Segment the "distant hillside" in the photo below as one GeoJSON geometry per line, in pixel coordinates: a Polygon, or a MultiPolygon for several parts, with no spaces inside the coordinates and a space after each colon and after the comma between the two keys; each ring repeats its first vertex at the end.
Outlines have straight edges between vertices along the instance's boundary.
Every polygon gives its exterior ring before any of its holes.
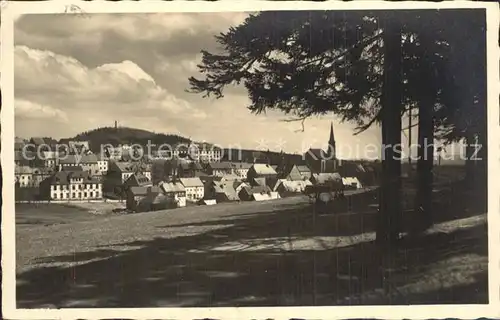
{"type": "Polygon", "coordinates": [[[167,144],[184,143],[189,142],[189,139],[178,135],[157,133],[151,132],[146,130],[124,127],[120,127],[116,128],[112,127],[104,127],[81,133],[71,138],[62,139],[58,142],[63,143],[72,140],[89,141],[91,150],[94,152],[99,152],[102,144],[110,144],[114,146],[129,144],[127,145],[136,144],[146,146],[149,140],[153,144],[167,144]]]}

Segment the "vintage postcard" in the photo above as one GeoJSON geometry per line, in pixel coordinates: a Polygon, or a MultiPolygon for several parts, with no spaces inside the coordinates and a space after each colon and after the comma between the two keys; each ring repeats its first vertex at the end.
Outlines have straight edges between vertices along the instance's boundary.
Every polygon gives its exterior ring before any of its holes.
{"type": "Polygon", "coordinates": [[[499,4],[483,2],[305,2],[251,1],[27,2],[3,1],[1,21],[1,115],[3,316],[8,319],[67,319],[114,318],[224,319],[471,318],[499,316],[499,112],[499,4]]]}

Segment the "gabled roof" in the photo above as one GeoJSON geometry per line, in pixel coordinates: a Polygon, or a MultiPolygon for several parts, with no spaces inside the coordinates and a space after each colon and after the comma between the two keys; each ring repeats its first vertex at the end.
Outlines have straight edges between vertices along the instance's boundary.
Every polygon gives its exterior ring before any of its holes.
{"type": "Polygon", "coordinates": [[[82,166],[63,166],[61,169],[61,171],[65,171],[69,172],[76,171],[83,171],[83,170],[82,166]]]}
{"type": "Polygon", "coordinates": [[[161,193],[161,191],[160,187],[156,186],[133,186],[128,189],[132,194],[134,196],[145,196],[149,194],[157,194],[161,193]]]}
{"type": "Polygon", "coordinates": [[[277,183],[277,184],[274,190],[278,190],[280,187],[286,191],[291,192],[303,192],[308,185],[312,185],[312,184],[309,180],[301,181],[294,181],[282,180],[277,183]]]}
{"type": "Polygon", "coordinates": [[[165,193],[182,192],[186,191],[185,190],[184,186],[179,182],[175,183],[171,182],[165,182],[161,184],[161,187],[165,193]]]}
{"type": "Polygon", "coordinates": [[[27,166],[15,166],[15,174],[33,174],[33,169],[31,167],[27,166]]]}
{"type": "Polygon", "coordinates": [[[72,172],[64,171],[59,171],[54,174],[50,177],[48,178],[51,184],[69,184],[72,178],[83,179],[82,183],[100,183],[100,180],[98,179],[93,178],[88,172],[82,171],[70,171],[72,172]]]}
{"type": "Polygon", "coordinates": [[[296,166],[293,166],[288,173],[287,178],[293,181],[298,181],[303,180],[303,176],[302,176],[300,171],[293,169],[296,169],[296,166]]]}
{"type": "Polygon", "coordinates": [[[246,193],[250,195],[252,194],[259,193],[268,193],[272,191],[268,186],[257,186],[253,187],[243,187],[241,191],[240,192],[244,189],[246,193]]]}
{"type": "Polygon", "coordinates": [[[266,186],[266,178],[254,178],[253,180],[252,178],[251,184],[255,186],[266,186]]]}
{"type": "Polygon", "coordinates": [[[135,168],[134,164],[130,163],[131,162],[115,161],[114,163],[117,167],[122,173],[128,173],[133,172],[135,168]]]}
{"type": "Polygon", "coordinates": [[[299,172],[304,173],[311,173],[311,171],[309,167],[305,165],[297,165],[297,170],[298,168],[299,172]]]}
{"type": "Polygon", "coordinates": [[[252,194],[252,196],[253,200],[258,201],[262,201],[275,199],[279,199],[280,197],[278,193],[276,192],[268,192],[270,193],[259,194],[261,193],[256,193],[252,194]]]}
{"type": "Polygon", "coordinates": [[[90,176],[90,174],[88,172],[84,171],[68,171],[67,174],[69,179],[79,179],[83,178],[83,179],[91,177],[90,176]]]}
{"type": "Polygon", "coordinates": [[[94,154],[89,154],[87,155],[67,155],[61,158],[59,162],[64,165],[65,164],[90,164],[97,163],[98,161],[97,156],[94,154]]]}
{"type": "Polygon", "coordinates": [[[16,136],[14,142],[16,143],[20,143],[25,144],[26,142],[23,138],[17,137],[16,136]]]}
{"type": "Polygon", "coordinates": [[[324,184],[332,182],[341,182],[342,180],[342,178],[339,173],[320,173],[318,174],[313,174],[313,179],[315,182],[315,184],[324,184]]]}
{"type": "Polygon", "coordinates": [[[139,172],[132,174],[125,182],[126,184],[133,183],[137,183],[137,185],[142,186],[146,185],[151,184],[151,181],[145,176],[141,173],[137,173],[139,172]]]}
{"type": "Polygon", "coordinates": [[[48,181],[49,179],[51,185],[68,185],[69,183],[68,174],[67,172],[59,171],[61,172],[56,172],[55,174],[48,178],[48,181]]]}
{"type": "Polygon", "coordinates": [[[233,168],[236,169],[246,170],[251,168],[253,164],[252,163],[240,162],[233,162],[233,168]]]}
{"type": "Polygon", "coordinates": [[[235,190],[239,188],[246,187],[244,186],[249,186],[246,182],[238,181],[235,180],[233,183],[233,188],[234,186],[235,190]]]}
{"type": "Polygon", "coordinates": [[[231,162],[212,162],[211,164],[210,162],[208,166],[212,169],[225,170],[229,170],[233,168],[233,166],[231,162]]]}
{"type": "Polygon", "coordinates": [[[225,175],[220,176],[222,177],[217,177],[216,180],[217,178],[224,181],[233,181],[242,179],[238,176],[234,174],[227,174],[225,175]]]}
{"type": "Polygon", "coordinates": [[[233,183],[225,182],[220,182],[214,181],[214,188],[216,193],[221,193],[225,194],[229,201],[230,200],[239,200],[239,198],[233,185],[233,183]]]}
{"type": "Polygon", "coordinates": [[[344,185],[360,184],[360,182],[358,178],[356,177],[346,177],[342,178],[342,181],[344,185]]]}
{"type": "Polygon", "coordinates": [[[109,159],[109,157],[104,153],[98,153],[100,154],[96,154],[96,157],[98,161],[108,161],[109,159]]]}
{"type": "Polygon", "coordinates": [[[193,177],[195,178],[180,178],[180,181],[184,187],[203,187],[204,185],[202,181],[197,177],[193,177]]]}
{"type": "Polygon", "coordinates": [[[278,173],[268,164],[259,164],[255,163],[257,164],[253,164],[253,170],[259,175],[275,175],[278,173]]]}

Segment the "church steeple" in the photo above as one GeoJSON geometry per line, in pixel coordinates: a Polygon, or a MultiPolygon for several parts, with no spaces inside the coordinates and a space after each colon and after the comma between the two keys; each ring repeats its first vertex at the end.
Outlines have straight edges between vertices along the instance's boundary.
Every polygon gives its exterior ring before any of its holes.
{"type": "Polygon", "coordinates": [[[332,121],[331,126],[330,135],[328,143],[328,150],[329,158],[333,160],[334,159],[336,159],[336,146],[333,129],[333,123],[332,121]]]}

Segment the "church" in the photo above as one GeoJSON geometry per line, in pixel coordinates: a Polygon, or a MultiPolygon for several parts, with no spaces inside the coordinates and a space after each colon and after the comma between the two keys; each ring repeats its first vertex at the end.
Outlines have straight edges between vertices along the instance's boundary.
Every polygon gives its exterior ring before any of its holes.
{"type": "Polygon", "coordinates": [[[333,128],[333,123],[331,123],[330,135],[329,137],[327,150],[311,148],[304,154],[304,159],[307,165],[310,169],[312,173],[332,173],[338,171],[339,161],[337,158],[336,149],[336,145],[333,128]]]}
{"type": "Polygon", "coordinates": [[[346,178],[355,177],[364,185],[374,185],[378,184],[378,176],[376,168],[372,165],[362,160],[339,160],[336,153],[336,144],[332,122],[330,130],[330,133],[327,150],[311,148],[302,156],[307,166],[308,166],[312,173],[339,173],[341,177],[346,178]]]}

